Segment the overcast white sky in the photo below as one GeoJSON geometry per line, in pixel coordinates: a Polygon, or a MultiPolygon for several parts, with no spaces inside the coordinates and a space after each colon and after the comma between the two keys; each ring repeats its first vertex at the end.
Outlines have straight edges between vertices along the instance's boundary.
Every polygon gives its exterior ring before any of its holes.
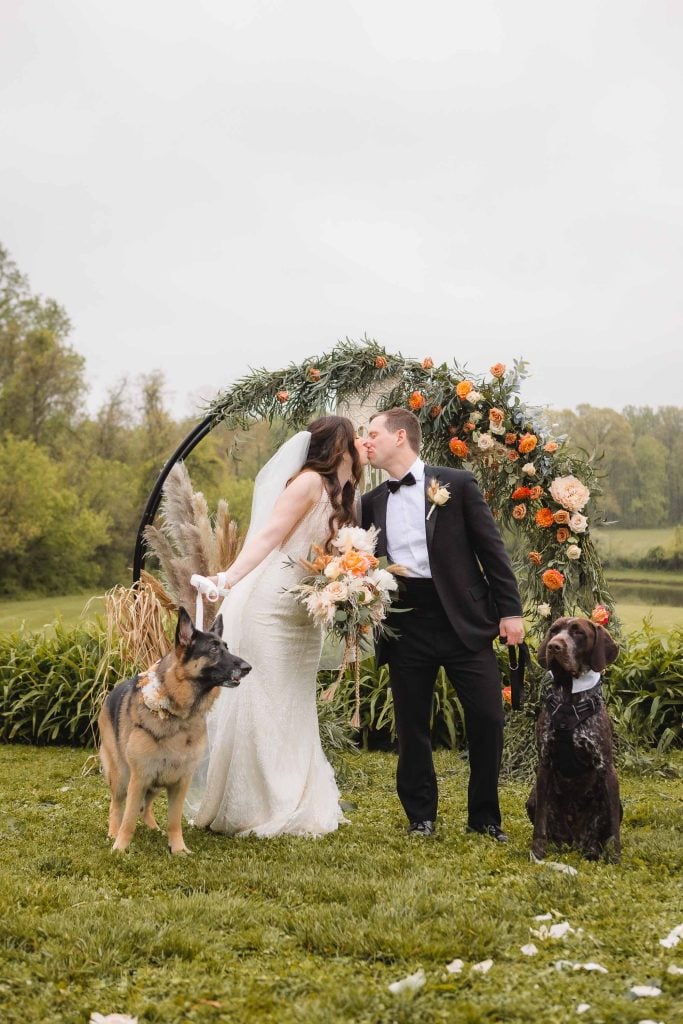
{"type": "Polygon", "coordinates": [[[580,0],[571,4],[542,0],[106,0],[3,0],[0,10],[0,238],[36,290],[60,300],[74,320],[73,345],[86,356],[93,407],[117,378],[163,367],[175,412],[185,414],[254,367],[276,368],[331,348],[339,338],[373,336],[393,352],[464,362],[475,373],[522,355],[534,373],[523,393],[530,402],[555,405],[683,404],[683,87],[683,5],[677,0],[580,0]]]}

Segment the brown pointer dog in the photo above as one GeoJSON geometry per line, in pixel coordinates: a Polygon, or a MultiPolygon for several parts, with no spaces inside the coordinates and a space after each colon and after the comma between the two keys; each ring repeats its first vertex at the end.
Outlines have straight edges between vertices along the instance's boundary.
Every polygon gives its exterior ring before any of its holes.
{"type": "Polygon", "coordinates": [[[618,781],[613,760],[612,727],[601,694],[600,674],[618,655],[618,646],[604,628],[585,618],[562,617],[552,624],[539,648],[537,657],[541,666],[550,669],[552,681],[537,723],[539,759],[536,782],[526,804],[527,812],[534,825],[532,855],[539,860],[545,858],[547,841],[558,845],[567,844],[578,848],[587,859],[605,858],[617,862],[620,856],[620,826],[622,814],[618,781]],[[573,692],[573,680],[582,677],[592,686],[581,692],[573,692]]]}
{"type": "Polygon", "coordinates": [[[196,630],[187,612],[180,607],[173,651],[167,654],[150,670],[118,684],[107,696],[98,719],[101,741],[99,753],[111,795],[109,818],[109,837],[115,839],[113,851],[124,851],[131,843],[139,813],[150,828],[157,828],[152,804],[160,789],[165,787],[168,797],[168,840],[171,854],[190,853],[185,845],[181,826],[183,805],[190,781],[207,741],[205,717],[218,695],[220,686],[235,687],[252,666],[230,653],[222,638],[222,616],[218,616],[208,632],[196,630]]]}

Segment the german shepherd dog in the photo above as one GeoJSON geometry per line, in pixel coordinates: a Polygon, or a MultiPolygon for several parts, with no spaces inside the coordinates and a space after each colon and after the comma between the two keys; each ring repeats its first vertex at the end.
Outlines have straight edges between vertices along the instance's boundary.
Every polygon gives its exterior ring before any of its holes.
{"type": "Polygon", "coordinates": [[[168,841],[171,854],[189,853],[182,835],[182,810],[189,784],[207,742],[205,718],[217,697],[221,686],[235,687],[251,668],[249,664],[230,653],[222,638],[222,615],[218,616],[208,632],[197,630],[185,609],[180,607],[173,649],[151,669],[119,684],[107,695],[98,719],[101,743],[99,753],[111,795],[109,818],[109,837],[115,839],[113,851],[124,851],[131,843],[139,813],[149,828],[158,828],[153,811],[153,801],[163,787],[168,796],[168,841]]]}

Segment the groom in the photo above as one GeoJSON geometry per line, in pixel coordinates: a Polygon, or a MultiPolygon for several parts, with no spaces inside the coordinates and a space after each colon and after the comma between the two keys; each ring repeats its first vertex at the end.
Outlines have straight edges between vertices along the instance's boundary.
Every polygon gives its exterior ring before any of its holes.
{"type": "Polygon", "coordinates": [[[400,596],[393,607],[411,609],[389,618],[389,624],[399,635],[395,638],[379,637],[376,648],[377,665],[388,664],[393,697],[398,744],[397,792],[409,821],[408,833],[424,837],[434,834],[438,795],[431,748],[430,723],[434,685],[439,667],[443,665],[463,706],[469,751],[468,829],[505,843],[498,798],[498,778],[503,746],[503,714],[500,675],[491,640],[498,634],[510,644],[521,643],[524,633],[521,602],[515,576],[493,517],[471,472],[427,465],[419,458],[421,427],[416,415],[402,408],[394,408],[370,418],[366,443],[370,464],[389,473],[390,479],[362,497],[362,527],[379,527],[377,554],[404,566],[409,574],[399,580],[400,596]],[[430,498],[436,486],[442,488],[435,504],[430,498]]]}

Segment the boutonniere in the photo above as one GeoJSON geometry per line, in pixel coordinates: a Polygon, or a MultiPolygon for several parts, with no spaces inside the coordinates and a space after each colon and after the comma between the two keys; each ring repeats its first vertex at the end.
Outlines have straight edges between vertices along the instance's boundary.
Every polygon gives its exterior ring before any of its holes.
{"type": "Polygon", "coordinates": [[[437,478],[432,478],[427,489],[427,496],[428,500],[432,505],[426,517],[428,521],[435,508],[445,505],[449,501],[451,496],[448,489],[448,485],[441,485],[437,478]]]}

